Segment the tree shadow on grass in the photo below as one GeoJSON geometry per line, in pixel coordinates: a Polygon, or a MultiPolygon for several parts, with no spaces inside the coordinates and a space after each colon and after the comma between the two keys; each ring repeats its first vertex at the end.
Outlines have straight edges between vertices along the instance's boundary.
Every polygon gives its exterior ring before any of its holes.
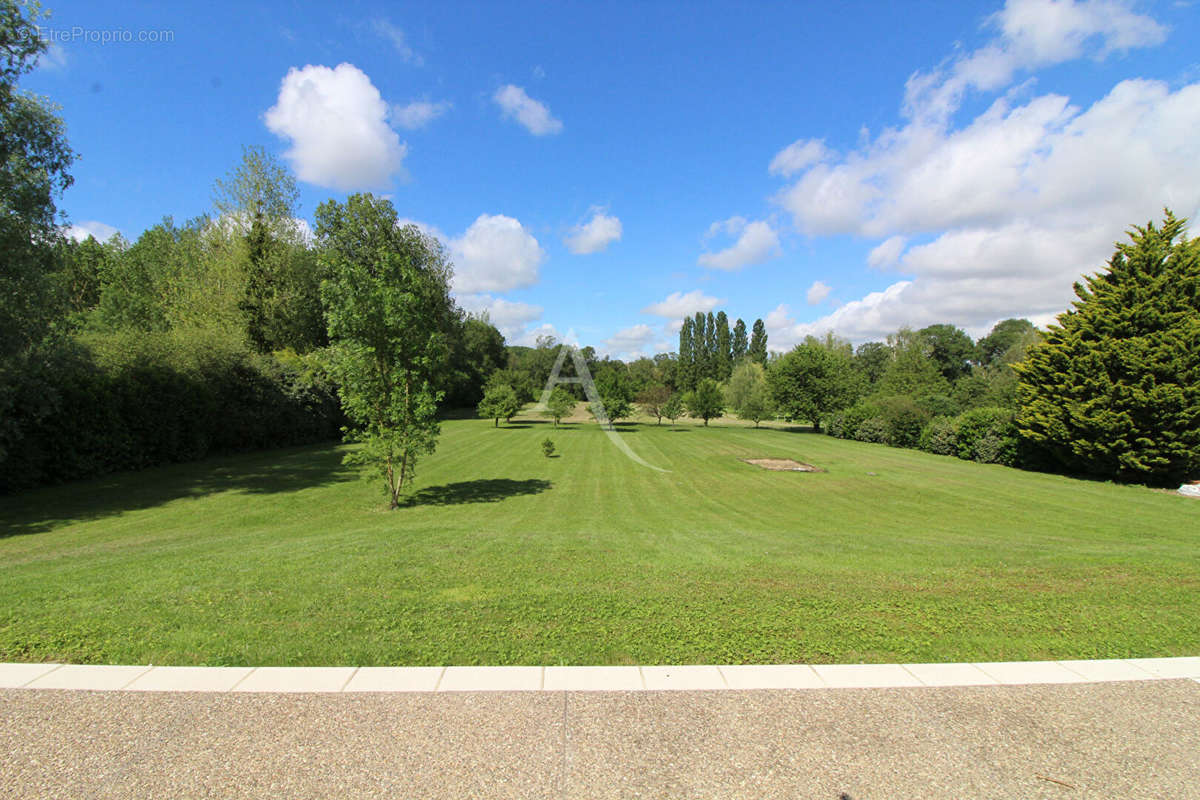
{"type": "Polygon", "coordinates": [[[229,491],[263,495],[298,491],[357,479],[359,473],[342,465],[343,450],[334,443],[217,457],[197,461],[154,467],[135,472],[116,473],[86,481],[36,489],[0,498],[0,538],[44,532],[61,526],[158,506],[173,501],[229,491]]]}
{"type": "Polygon", "coordinates": [[[538,494],[547,490],[552,486],[550,481],[539,479],[520,480],[502,479],[479,479],[424,488],[410,495],[408,499],[401,503],[401,507],[428,506],[443,506],[476,503],[498,502],[511,497],[538,494]]]}

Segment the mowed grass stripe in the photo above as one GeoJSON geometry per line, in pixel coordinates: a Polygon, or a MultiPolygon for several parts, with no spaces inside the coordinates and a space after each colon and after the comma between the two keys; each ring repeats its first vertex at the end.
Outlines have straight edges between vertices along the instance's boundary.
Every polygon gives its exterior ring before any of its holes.
{"type": "Polygon", "coordinates": [[[715,426],[624,425],[620,436],[644,459],[671,472],[652,471],[626,458],[594,424],[553,425],[527,420],[496,430],[488,420],[445,422],[439,452],[421,461],[413,506],[388,513],[377,478],[361,480],[341,465],[342,447],[302,448],[180,465],[0,499],[0,660],[178,664],[522,664],[949,661],[1191,655],[1200,651],[1200,503],[1156,491],[1028,473],[804,433],[715,426]],[[786,456],[826,470],[811,474],[765,471],[738,460],[750,456],[786,456]],[[561,457],[546,459],[538,446],[549,435],[561,457]]]}

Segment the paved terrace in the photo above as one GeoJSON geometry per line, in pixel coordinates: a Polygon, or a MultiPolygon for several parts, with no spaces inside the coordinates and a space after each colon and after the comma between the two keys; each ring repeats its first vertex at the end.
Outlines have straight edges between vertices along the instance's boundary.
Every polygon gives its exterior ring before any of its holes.
{"type": "Polygon", "coordinates": [[[228,668],[0,664],[0,797],[631,797],[972,798],[1200,798],[1200,658],[978,664],[647,667],[228,668]]]}

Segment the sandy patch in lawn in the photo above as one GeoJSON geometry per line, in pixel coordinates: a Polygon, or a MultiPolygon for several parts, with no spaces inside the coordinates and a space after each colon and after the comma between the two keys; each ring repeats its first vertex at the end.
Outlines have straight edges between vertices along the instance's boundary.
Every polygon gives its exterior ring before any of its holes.
{"type": "Polygon", "coordinates": [[[748,458],[741,460],[747,463],[755,465],[767,470],[780,471],[819,472],[822,471],[811,465],[795,461],[791,459],[771,458],[748,458]]]}

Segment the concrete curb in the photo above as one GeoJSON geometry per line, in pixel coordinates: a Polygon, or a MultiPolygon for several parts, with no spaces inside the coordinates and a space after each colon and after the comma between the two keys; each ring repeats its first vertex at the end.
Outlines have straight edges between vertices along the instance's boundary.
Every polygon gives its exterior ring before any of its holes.
{"type": "Polygon", "coordinates": [[[403,692],[736,690],[925,687],[1050,684],[1153,680],[1189,678],[1200,682],[1200,657],[1169,658],[924,664],[664,666],[526,666],[367,667],[197,667],[0,663],[0,688],[55,689],[103,691],[272,692],[403,692]]]}

